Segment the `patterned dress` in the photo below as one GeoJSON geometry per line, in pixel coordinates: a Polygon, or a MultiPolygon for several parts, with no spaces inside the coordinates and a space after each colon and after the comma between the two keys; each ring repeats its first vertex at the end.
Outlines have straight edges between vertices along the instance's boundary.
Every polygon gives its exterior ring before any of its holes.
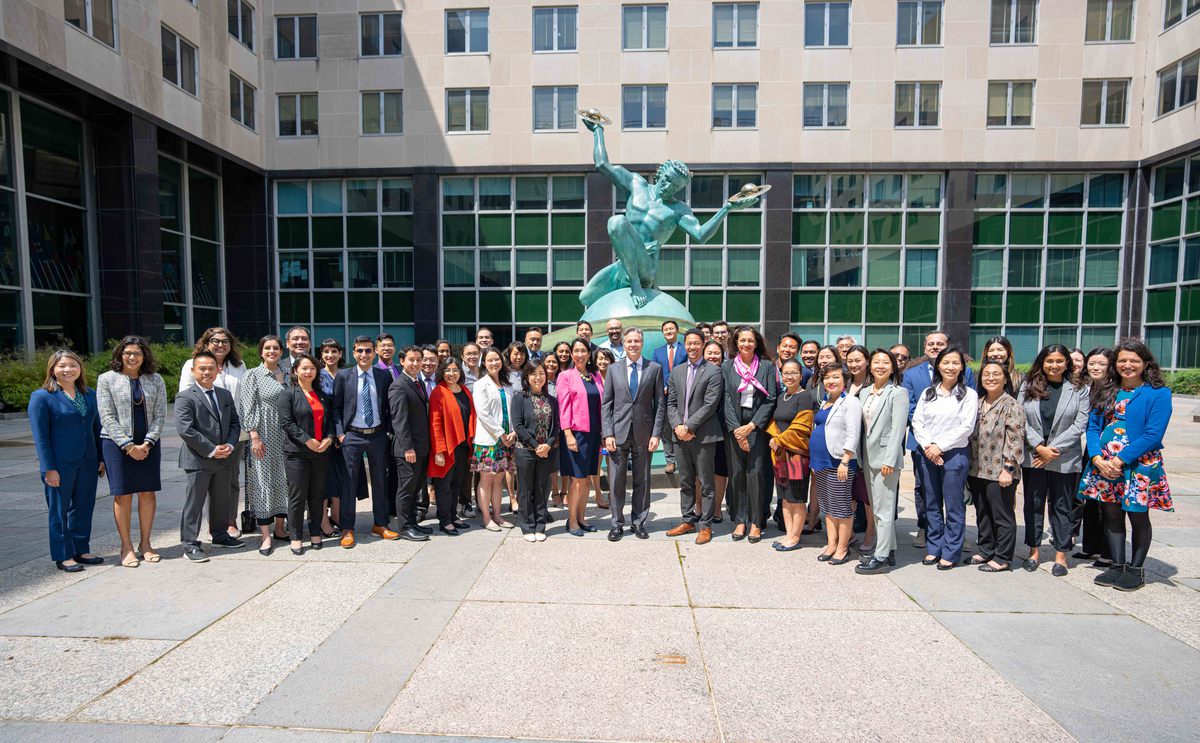
{"type": "MultiPolygon", "coordinates": [[[[1079,497],[1092,499],[1107,503],[1119,503],[1125,512],[1146,512],[1150,509],[1173,511],[1173,503],[1164,469],[1161,450],[1154,449],[1147,452],[1135,462],[1124,466],[1122,479],[1113,481],[1101,477],[1089,460],[1080,483],[1079,497]]],[[[1129,442],[1125,426],[1126,407],[1142,388],[1132,390],[1119,390],[1113,412],[1109,417],[1100,437],[1101,455],[1105,460],[1115,458],[1129,442]]]]}
{"type": "MultiPolygon", "coordinates": [[[[490,446],[474,444],[469,468],[471,472],[484,473],[516,472],[512,449],[497,442],[490,446]]],[[[508,389],[502,385],[499,389],[500,402],[502,411],[502,430],[506,435],[512,431],[509,415],[508,389]]]]}
{"type": "Polygon", "coordinates": [[[277,399],[285,388],[275,378],[267,367],[261,365],[248,371],[238,386],[237,409],[243,430],[256,431],[266,447],[266,457],[260,460],[249,450],[246,456],[246,495],[249,509],[260,522],[276,516],[285,516],[287,512],[287,484],[284,462],[283,442],[284,438],[276,406],[277,399]]]}

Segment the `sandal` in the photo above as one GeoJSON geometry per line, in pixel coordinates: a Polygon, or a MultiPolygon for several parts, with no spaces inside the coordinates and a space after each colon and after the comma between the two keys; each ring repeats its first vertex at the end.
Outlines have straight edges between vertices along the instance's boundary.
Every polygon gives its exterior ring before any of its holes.
{"type": "Polygon", "coordinates": [[[138,567],[140,563],[136,553],[137,552],[131,551],[121,560],[121,565],[125,567],[134,568],[138,567]]]}
{"type": "Polygon", "coordinates": [[[147,562],[153,563],[157,563],[161,561],[161,555],[151,550],[147,550],[142,553],[140,557],[147,562]]]}
{"type": "Polygon", "coordinates": [[[939,558],[934,556],[927,556],[921,560],[921,564],[927,566],[931,566],[936,564],[939,562],[939,558]]]}
{"type": "Polygon", "coordinates": [[[969,559],[968,564],[973,565],[982,565],[988,563],[989,561],[988,559],[983,557],[982,555],[976,554],[969,559]]]}
{"type": "Polygon", "coordinates": [[[992,573],[1007,572],[1011,570],[1011,566],[1007,564],[998,568],[988,563],[984,563],[978,567],[979,572],[992,573]]]}

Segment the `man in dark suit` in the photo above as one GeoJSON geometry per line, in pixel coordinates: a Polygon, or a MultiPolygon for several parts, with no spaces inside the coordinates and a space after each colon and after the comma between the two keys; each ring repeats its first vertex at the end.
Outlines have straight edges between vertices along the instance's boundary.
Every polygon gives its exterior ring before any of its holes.
{"type": "MultiPolygon", "coordinates": [[[[914,547],[924,548],[926,544],[926,531],[927,527],[923,497],[924,485],[918,460],[923,455],[911,429],[912,417],[915,411],[919,397],[932,384],[933,365],[937,357],[949,344],[948,336],[944,331],[935,330],[927,334],[924,341],[925,359],[910,366],[904,373],[902,382],[909,395],[910,402],[908,415],[909,431],[906,442],[906,448],[910,453],[914,474],[914,501],[917,514],[918,532],[913,542],[914,547]]],[[[965,385],[975,388],[974,374],[968,365],[963,371],[965,385]]]]}
{"type": "MultiPolygon", "coordinates": [[[[387,489],[388,435],[390,431],[390,418],[386,392],[392,380],[389,372],[373,366],[375,358],[374,343],[370,337],[363,335],[354,338],[353,349],[355,365],[339,371],[334,382],[333,414],[335,430],[341,445],[350,480],[349,493],[357,493],[364,473],[361,461],[365,453],[369,469],[373,518],[372,533],[384,539],[398,539],[399,535],[387,528],[389,519],[388,507],[391,496],[387,489]]],[[[339,524],[343,532],[341,547],[348,549],[355,546],[356,499],[349,497],[341,497],[339,524]]]]}
{"type": "Polygon", "coordinates": [[[535,364],[540,363],[545,354],[542,348],[543,332],[540,327],[534,326],[527,329],[524,338],[524,343],[530,363],[535,364]]]}
{"type": "Polygon", "coordinates": [[[387,395],[393,431],[392,449],[391,453],[397,474],[396,507],[399,534],[402,538],[412,541],[427,541],[432,530],[419,525],[417,510],[417,496],[426,488],[426,470],[430,448],[427,388],[418,379],[422,358],[422,349],[416,346],[408,346],[402,350],[402,374],[389,386],[387,395]]]}
{"type": "Polygon", "coordinates": [[[715,463],[716,445],[724,438],[719,421],[722,414],[724,380],[720,366],[708,364],[703,359],[704,336],[701,331],[693,329],[687,332],[684,343],[686,358],[676,365],[670,376],[667,399],[668,424],[677,440],[676,454],[680,473],[681,511],[684,522],[667,532],[667,536],[681,536],[699,530],[695,543],[706,544],[712,539],[711,525],[715,514],[715,463]],[[700,482],[701,516],[695,516],[696,491],[695,483],[698,478],[700,482]]]}
{"type": "Polygon", "coordinates": [[[231,394],[226,390],[214,386],[218,370],[216,358],[208,350],[194,354],[192,371],[196,384],[179,393],[175,401],[174,410],[176,429],[184,445],[180,448],[179,465],[187,475],[185,502],[181,519],[181,540],[187,560],[203,563],[209,559],[200,547],[199,534],[204,504],[208,501],[210,534],[214,545],[233,548],[244,546],[243,542],[228,534],[225,519],[215,516],[229,514],[236,506],[236,496],[229,486],[237,462],[231,457],[240,435],[240,424],[231,394]]]}
{"type": "Polygon", "coordinates": [[[650,468],[652,453],[658,446],[665,416],[663,372],[661,366],[642,357],[643,332],[635,326],[624,330],[623,341],[625,357],[610,366],[603,392],[601,408],[601,430],[610,459],[609,468],[613,525],[608,536],[609,541],[618,541],[623,535],[627,461],[633,459],[633,498],[631,506],[631,526],[635,536],[641,539],[649,538],[645,528],[650,502],[650,468]]]}
{"type": "MultiPolygon", "coordinates": [[[[682,363],[686,355],[684,344],[678,340],[679,326],[674,320],[665,320],[660,327],[664,340],[664,345],[656,349],[652,355],[652,360],[663,368],[664,384],[669,384],[670,375],[676,365],[682,363]]],[[[665,422],[662,440],[666,465],[665,472],[670,475],[676,471],[675,441],[669,422],[665,422]]]]}

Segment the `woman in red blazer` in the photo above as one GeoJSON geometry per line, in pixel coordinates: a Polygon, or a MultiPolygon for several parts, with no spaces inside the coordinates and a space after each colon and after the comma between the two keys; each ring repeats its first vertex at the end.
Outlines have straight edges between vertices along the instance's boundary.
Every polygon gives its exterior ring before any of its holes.
{"type": "Polygon", "coordinates": [[[431,449],[427,473],[435,486],[436,508],[440,531],[452,536],[458,535],[460,529],[470,528],[467,523],[456,518],[457,495],[461,490],[470,457],[472,442],[475,436],[476,420],[472,397],[464,384],[462,368],[455,359],[449,358],[441,364],[436,374],[437,384],[429,398],[429,412],[431,449]]]}

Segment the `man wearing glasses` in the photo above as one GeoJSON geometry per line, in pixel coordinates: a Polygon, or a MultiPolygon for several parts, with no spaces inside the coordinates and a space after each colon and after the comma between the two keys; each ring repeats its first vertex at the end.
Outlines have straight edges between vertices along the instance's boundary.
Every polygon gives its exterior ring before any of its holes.
{"type": "Polygon", "coordinates": [[[290,371],[295,360],[300,354],[310,353],[311,343],[308,330],[302,326],[294,326],[288,330],[285,340],[288,350],[288,354],[280,359],[279,366],[284,375],[284,386],[292,385],[290,371]]]}

